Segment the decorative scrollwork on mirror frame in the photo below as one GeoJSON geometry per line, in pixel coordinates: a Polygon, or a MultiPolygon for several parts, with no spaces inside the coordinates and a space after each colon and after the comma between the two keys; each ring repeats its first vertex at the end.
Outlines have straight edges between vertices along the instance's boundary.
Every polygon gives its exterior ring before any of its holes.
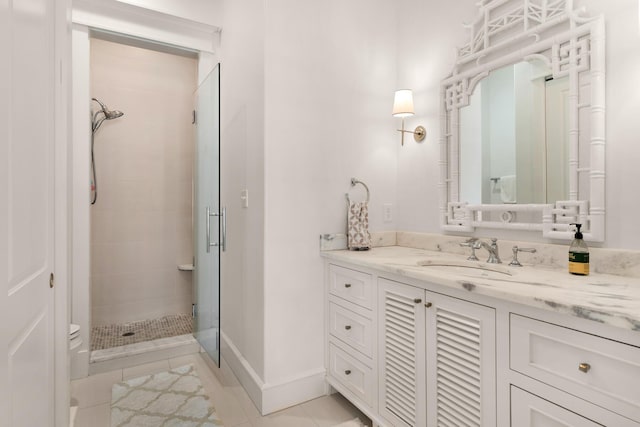
{"type": "Polygon", "coordinates": [[[573,235],[570,223],[582,223],[586,240],[604,242],[605,228],[605,41],[604,20],[603,16],[587,17],[584,9],[574,9],[573,0],[479,0],[479,17],[469,26],[471,35],[468,43],[458,49],[454,70],[441,84],[440,175],[439,183],[441,224],[444,231],[471,232],[478,227],[501,229],[540,231],[546,239],[571,239],[573,235]],[[568,199],[545,204],[472,204],[460,199],[460,108],[467,106],[477,84],[492,71],[507,65],[536,59],[543,62],[552,71],[554,79],[565,76],[569,77],[568,108],[568,199]]]}

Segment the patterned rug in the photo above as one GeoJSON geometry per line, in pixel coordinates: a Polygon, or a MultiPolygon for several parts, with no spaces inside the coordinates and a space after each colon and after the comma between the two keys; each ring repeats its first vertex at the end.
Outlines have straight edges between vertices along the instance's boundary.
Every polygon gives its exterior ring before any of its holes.
{"type": "Polygon", "coordinates": [[[112,387],[111,414],[111,427],[119,427],[223,427],[223,425],[205,393],[196,371],[192,364],[164,372],[132,379],[116,384],[112,387]]]}

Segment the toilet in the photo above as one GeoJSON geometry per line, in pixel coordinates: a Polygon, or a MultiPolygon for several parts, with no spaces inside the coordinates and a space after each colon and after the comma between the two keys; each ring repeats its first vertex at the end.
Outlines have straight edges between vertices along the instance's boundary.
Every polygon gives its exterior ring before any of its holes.
{"type": "Polygon", "coordinates": [[[74,324],[70,324],[69,333],[69,350],[72,358],[74,351],[76,354],[78,350],[82,343],[82,340],[80,336],[80,329],[79,325],[74,324]]]}
{"type": "Polygon", "coordinates": [[[71,380],[87,377],[89,370],[89,359],[90,353],[87,344],[84,343],[81,334],[81,329],[79,325],[75,324],[70,324],[69,329],[69,349],[70,371],[71,380]]]}

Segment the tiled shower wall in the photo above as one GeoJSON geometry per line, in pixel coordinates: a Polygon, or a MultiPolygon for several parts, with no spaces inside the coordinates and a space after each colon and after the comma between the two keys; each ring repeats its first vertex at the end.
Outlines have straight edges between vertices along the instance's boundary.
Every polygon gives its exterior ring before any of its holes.
{"type": "Polygon", "coordinates": [[[91,301],[93,326],[149,319],[171,314],[191,313],[191,272],[177,271],[177,265],[192,263],[192,171],[195,133],[191,118],[197,81],[197,59],[189,58],[93,39],[91,43],[91,96],[102,100],[110,109],[124,111],[124,117],[104,122],[96,134],[94,149],[96,161],[98,188],[97,203],[91,207],[91,301]]]}

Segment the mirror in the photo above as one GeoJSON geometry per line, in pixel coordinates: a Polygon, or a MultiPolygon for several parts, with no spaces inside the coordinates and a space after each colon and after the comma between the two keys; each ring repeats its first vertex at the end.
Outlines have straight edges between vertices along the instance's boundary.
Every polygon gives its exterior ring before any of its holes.
{"type": "Polygon", "coordinates": [[[544,237],[552,239],[571,239],[573,235],[570,223],[583,223],[585,240],[604,241],[605,197],[605,65],[604,20],[602,16],[585,17],[583,11],[574,10],[571,0],[512,0],[478,2],[479,14],[474,23],[466,25],[470,30],[469,42],[459,49],[452,74],[442,82],[441,94],[440,205],[442,230],[471,233],[477,228],[510,229],[541,232],[544,237]]]}
{"type": "Polygon", "coordinates": [[[567,199],[569,190],[568,173],[569,134],[568,107],[569,79],[565,76],[554,80],[552,72],[542,61],[534,60],[511,64],[493,71],[477,84],[467,106],[460,108],[460,198],[472,204],[542,204],[567,199]]]}

